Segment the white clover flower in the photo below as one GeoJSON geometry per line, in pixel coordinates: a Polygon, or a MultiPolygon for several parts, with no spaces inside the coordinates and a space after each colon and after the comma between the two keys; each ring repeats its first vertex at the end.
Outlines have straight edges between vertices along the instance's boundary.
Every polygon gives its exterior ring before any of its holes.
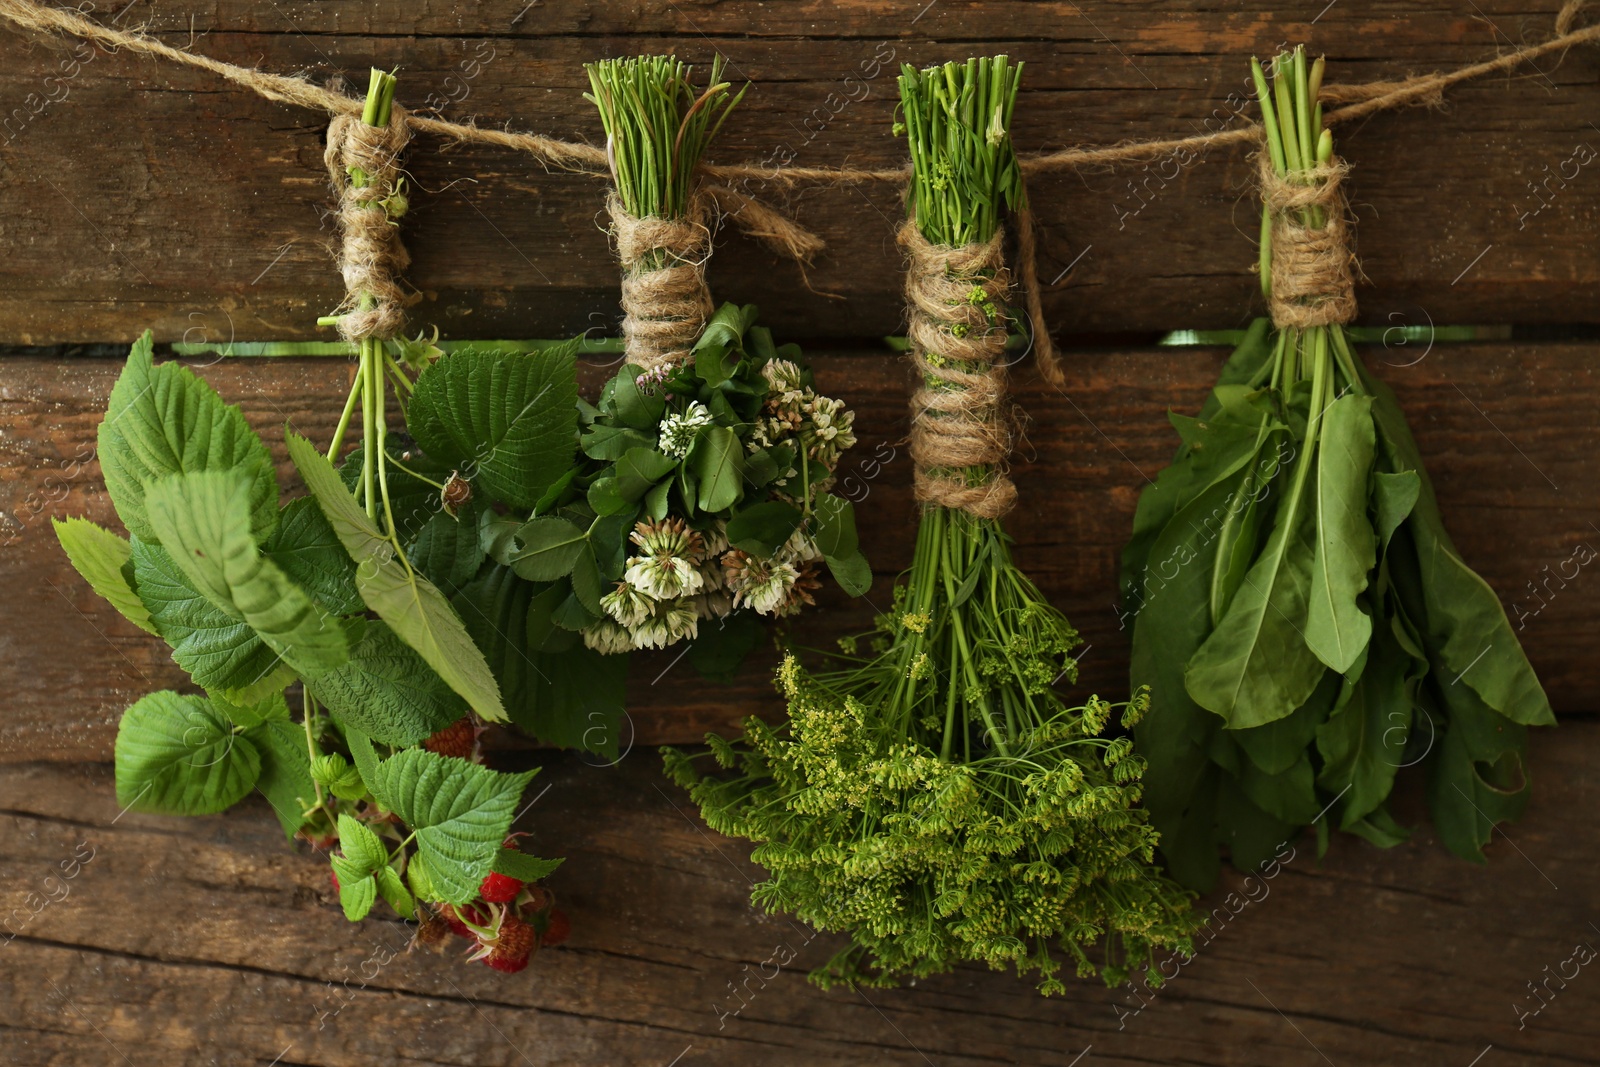
{"type": "Polygon", "coordinates": [[[697,637],[699,618],[692,601],[685,599],[659,605],[654,615],[633,630],[632,637],[637,648],[665,648],[685,638],[697,637]]]}
{"type": "Polygon", "coordinates": [[[705,542],[699,533],[690,529],[684,519],[674,517],[655,522],[638,522],[630,535],[630,540],[646,555],[667,555],[690,559],[703,554],[705,542]]]}
{"type": "Polygon", "coordinates": [[[835,466],[840,454],[855,444],[856,440],[853,430],[854,414],[838,399],[813,395],[805,405],[804,412],[806,421],[800,431],[800,436],[810,456],[829,468],[835,466]]]}
{"type": "Polygon", "coordinates": [[[699,592],[704,582],[699,570],[685,558],[669,555],[635,556],[629,563],[624,573],[625,581],[636,590],[658,600],[666,601],[699,592]]]}
{"type": "Polygon", "coordinates": [[[783,546],[779,548],[775,556],[782,561],[792,563],[802,563],[811,562],[822,558],[822,554],[813,540],[806,535],[803,529],[797,529],[783,546]]]}
{"type": "Polygon", "coordinates": [[[583,630],[582,635],[585,645],[591,649],[607,655],[623,653],[632,650],[635,646],[632,634],[628,629],[609,619],[604,619],[594,625],[583,630]]]}
{"type": "Polygon", "coordinates": [[[781,393],[799,390],[802,386],[803,371],[793,362],[785,359],[769,360],[762,368],[762,373],[771,393],[781,393]]]}
{"type": "Polygon", "coordinates": [[[655,603],[650,596],[626,582],[619,582],[614,590],[600,598],[601,607],[611,618],[624,627],[635,627],[650,615],[655,603]]]}
{"type": "Polygon", "coordinates": [[[800,575],[794,564],[775,558],[761,560],[736,550],[727,554],[724,565],[728,589],[732,592],[735,605],[749,606],[761,614],[770,615],[787,602],[790,590],[800,575]]]}
{"type": "Polygon", "coordinates": [[[694,400],[683,414],[669,414],[658,424],[659,449],[670,457],[681,459],[687,455],[699,430],[713,422],[712,413],[701,403],[694,400]]]}

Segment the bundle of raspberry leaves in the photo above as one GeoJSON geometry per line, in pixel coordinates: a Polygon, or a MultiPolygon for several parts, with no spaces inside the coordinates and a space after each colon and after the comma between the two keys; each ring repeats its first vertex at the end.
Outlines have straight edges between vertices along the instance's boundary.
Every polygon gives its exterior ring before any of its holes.
{"type": "MultiPolygon", "coordinates": [[[[148,332],[133,348],[99,432],[99,454],[110,496],[130,535],[127,539],[80,518],[56,521],[57,534],[76,568],[127,620],[170,643],[173,657],[205,694],[151,693],[127,709],[115,745],[117,799],[131,810],[196,816],[226,810],[256,789],[269,801],[286,835],[340,848],[330,862],[344,912],[354,922],[383,898],[400,916],[446,923],[473,941],[473,956],[499,970],[519,970],[538,943],[562,937],[565,921],[538,883],[560,864],[518,850],[509,828],[533,773],[500,773],[476,762],[476,719],[505,718],[493,673],[440,589],[422,571],[425,557],[440,576],[484,558],[476,539],[455,538],[460,519],[434,507],[409,535],[410,559],[391,551],[347,488],[362,465],[358,452],[340,473],[302,437],[288,433],[289,452],[312,494],[283,504],[269,451],[230,404],[179,363],[155,364],[148,332]],[[293,722],[284,689],[298,681],[302,686],[303,721],[293,722]],[[426,542],[461,541],[449,553],[426,542]]],[[[571,385],[542,416],[572,429],[571,385]]]]}

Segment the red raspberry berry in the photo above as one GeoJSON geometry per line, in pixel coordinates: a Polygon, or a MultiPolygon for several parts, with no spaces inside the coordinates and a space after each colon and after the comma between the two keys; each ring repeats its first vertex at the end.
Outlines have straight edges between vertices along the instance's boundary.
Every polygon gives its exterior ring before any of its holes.
{"type": "Polygon", "coordinates": [[[514,900],[523,887],[524,882],[498,872],[491,871],[483,880],[480,886],[480,898],[487,903],[508,903],[514,900]]]}
{"type": "Polygon", "coordinates": [[[470,906],[465,906],[459,909],[449,904],[440,905],[439,916],[448,926],[452,933],[466,939],[475,939],[476,935],[462,920],[462,915],[470,921],[478,925],[484,925],[487,918],[477,909],[470,906]]]}
{"type": "Polygon", "coordinates": [[[336,893],[342,893],[342,887],[337,875],[331,868],[329,872],[333,887],[336,893]]]}
{"type": "Polygon", "coordinates": [[[423,744],[427,750],[441,755],[471,760],[476,746],[477,729],[469,716],[464,716],[460,720],[428,737],[423,744]]]}
{"type": "Polygon", "coordinates": [[[527,967],[531,957],[527,955],[519,957],[502,957],[497,954],[492,953],[484,958],[483,962],[492,969],[506,973],[515,973],[519,972],[527,967]]]}
{"type": "Polygon", "coordinates": [[[530,925],[508,914],[502,921],[498,935],[483,959],[489,967],[505,973],[517,973],[526,967],[537,945],[536,934],[530,925]]]}
{"type": "Polygon", "coordinates": [[[553,908],[550,912],[547,925],[540,939],[540,944],[548,946],[557,945],[565,941],[569,937],[571,929],[571,921],[562,909],[553,908]]]}

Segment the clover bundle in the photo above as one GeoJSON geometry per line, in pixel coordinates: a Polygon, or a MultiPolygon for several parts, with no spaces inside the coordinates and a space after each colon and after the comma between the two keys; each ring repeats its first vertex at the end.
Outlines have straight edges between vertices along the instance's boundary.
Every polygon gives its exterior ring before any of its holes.
{"type": "Polygon", "coordinates": [[[797,346],[774,344],[769,331],[755,324],[756,308],[726,305],[716,312],[704,274],[711,251],[712,205],[701,184],[700,163],[706,148],[743,93],[730,95],[718,57],[706,88],[696,89],[691,68],[672,57],[645,56],[589,64],[591,99],[601,114],[614,183],[607,205],[621,266],[626,361],[592,405],[581,404],[581,459],[527,523],[496,544],[495,557],[528,579],[568,581],[581,596],[577,618],[586,647],[608,655],[695,639],[693,660],[708,674],[725,674],[756,641],[748,616],[787,617],[812,604],[824,568],[853,595],[868,588],[871,573],[858,547],[850,502],[829,492],[841,452],[854,444],[853,415],[840,401],[818,394],[797,346]]]}
{"type": "Polygon", "coordinates": [[[1119,981],[1160,947],[1182,947],[1190,925],[1187,895],[1150,865],[1156,836],[1137,807],[1143,763],[1128,738],[1100,737],[1118,710],[1125,726],[1137,722],[1148,701],[1142,693],[1120,708],[1096,698],[1068,707],[1054,687],[1076,677],[1077,632],[1014,564],[1000,520],[1017,495],[1004,469],[1011,441],[1003,356],[1013,315],[1002,251],[1002,210],[1022,207],[1023,192],[1009,131],[1021,68],[1002,56],[921,70],[906,66],[900,78],[901,107],[915,173],[901,240],[909,254],[910,341],[921,384],[913,402],[912,451],[921,516],[913,565],[872,634],[844,646],[827,669],[808,668],[791,652],[777,675],[789,716],[778,728],[751,718],[738,745],[712,735],[710,754],[727,773],[702,772],[686,753],[668,751],[668,771],[691,792],[713,829],[757,842],[753,857],[769,870],[752,895],[757,904],[851,936],[851,943],[812,976],[821,983],[881,984],[943,972],[965,959],[1036,975],[1042,992],[1060,992],[1061,952],[1080,972],[1119,981]]]}
{"type": "Polygon", "coordinates": [[[1131,679],[1152,689],[1151,710],[1134,732],[1151,769],[1145,798],[1172,870],[1186,884],[1207,889],[1217,876],[1219,843],[1242,870],[1252,868],[1281,842],[1313,822],[1324,847],[1332,826],[1388,847],[1408,836],[1385,805],[1399,769],[1421,764],[1435,830],[1451,852],[1479,861],[1494,824],[1520,815],[1530,788],[1524,759],[1526,727],[1555,723],[1550,707],[1494,592],[1460,557],[1447,534],[1414,441],[1393,394],[1365,370],[1341,328],[1355,313],[1343,163],[1336,158],[1317,98],[1324,67],[1298,49],[1277,57],[1270,82],[1258,63],[1251,67],[1263,115],[1261,279],[1273,316],[1251,326],[1198,417],[1171,416],[1183,442],[1172,464],[1142,493],[1123,563],[1123,601],[1136,611],[1131,679]]]}

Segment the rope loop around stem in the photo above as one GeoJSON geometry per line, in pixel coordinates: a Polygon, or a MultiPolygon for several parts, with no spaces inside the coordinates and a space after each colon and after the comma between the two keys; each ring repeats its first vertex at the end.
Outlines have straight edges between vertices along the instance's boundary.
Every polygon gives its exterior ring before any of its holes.
{"type": "Polygon", "coordinates": [[[341,233],[340,268],[347,292],[337,326],[343,338],[355,345],[365,338],[390,339],[402,333],[406,320],[405,309],[416,299],[403,288],[398,278],[411,260],[401,240],[396,220],[406,212],[398,161],[411,136],[404,109],[394,104],[388,126],[369,126],[359,115],[335,114],[329,128],[324,160],[338,200],[338,216],[341,233]],[[352,170],[364,176],[360,182],[351,179],[352,170]]]}
{"type": "Polygon", "coordinates": [[[1353,279],[1358,268],[1352,240],[1352,221],[1342,183],[1350,167],[1338,158],[1285,178],[1278,175],[1267,151],[1258,153],[1258,172],[1262,201],[1271,215],[1271,261],[1270,310],[1275,327],[1303,329],[1352,322],[1357,310],[1353,279]]]}
{"type": "Polygon", "coordinates": [[[705,274],[711,250],[711,212],[707,197],[697,191],[690,199],[688,216],[680,219],[631,215],[613,190],[607,200],[610,230],[622,268],[621,301],[625,316],[622,325],[627,362],[649,370],[686,362],[701,331],[715,309],[705,274]]]}
{"type": "Polygon", "coordinates": [[[1004,231],[999,227],[989,241],[957,247],[932,244],[922,235],[913,218],[903,224],[897,237],[909,258],[905,289],[908,305],[908,341],[921,384],[912,398],[911,452],[916,499],[921,503],[962,510],[980,518],[999,519],[1015,505],[1017,492],[1005,469],[1015,434],[1006,404],[1006,351],[1011,275],[1003,260],[1004,231]]]}

